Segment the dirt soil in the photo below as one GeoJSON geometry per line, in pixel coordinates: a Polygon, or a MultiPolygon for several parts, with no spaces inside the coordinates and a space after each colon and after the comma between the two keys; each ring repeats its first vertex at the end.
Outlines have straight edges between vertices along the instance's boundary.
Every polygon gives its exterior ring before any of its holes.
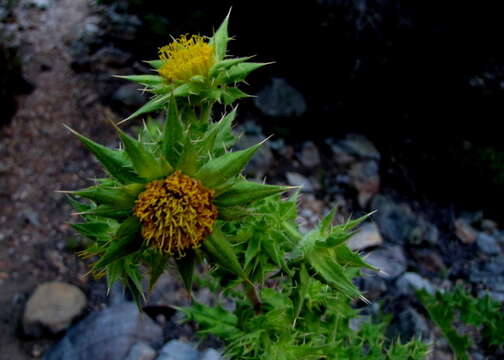
{"type": "Polygon", "coordinates": [[[99,104],[94,84],[88,79],[73,72],[70,67],[71,58],[66,45],[80,33],[84,19],[90,11],[88,0],[52,0],[45,11],[27,4],[31,1],[19,1],[15,11],[15,17],[22,30],[19,34],[21,42],[20,53],[22,59],[24,76],[35,86],[34,92],[19,99],[19,110],[9,125],[0,130],[0,355],[0,359],[19,360],[39,358],[53,340],[20,340],[19,326],[24,305],[29,295],[38,284],[50,280],[61,280],[75,284],[86,292],[91,305],[96,306],[100,304],[100,294],[96,292],[97,284],[85,276],[86,266],[75,255],[68,242],[75,235],[67,223],[75,221],[63,194],[54,191],[60,189],[74,189],[90,185],[90,179],[100,175],[96,164],[82,146],[63,126],[63,123],[106,144],[113,144],[112,129],[104,124],[107,119],[115,117],[110,111],[99,104]]]}

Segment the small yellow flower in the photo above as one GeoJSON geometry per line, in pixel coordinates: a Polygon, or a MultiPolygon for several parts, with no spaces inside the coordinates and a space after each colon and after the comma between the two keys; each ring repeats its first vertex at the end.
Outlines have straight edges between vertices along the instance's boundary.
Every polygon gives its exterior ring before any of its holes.
{"type": "Polygon", "coordinates": [[[213,203],[214,191],[206,188],[197,180],[177,171],[163,180],[155,180],[149,183],[144,191],[137,198],[133,213],[140,221],[142,226],[141,233],[147,244],[163,253],[170,254],[176,252],[182,257],[185,250],[191,248],[197,248],[201,243],[212,231],[214,223],[217,217],[217,209],[213,203]]]}
{"type": "Polygon", "coordinates": [[[207,76],[210,69],[215,64],[214,49],[207,41],[204,37],[197,35],[193,35],[190,37],[183,35],[171,43],[159,49],[159,57],[162,61],[162,65],[158,70],[161,76],[165,78],[168,82],[185,82],[197,75],[207,76]]]}

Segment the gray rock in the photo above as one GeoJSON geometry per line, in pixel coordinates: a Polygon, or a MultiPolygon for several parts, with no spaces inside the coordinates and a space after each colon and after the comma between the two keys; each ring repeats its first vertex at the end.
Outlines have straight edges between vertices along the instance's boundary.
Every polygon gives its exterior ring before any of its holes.
{"type": "Polygon", "coordinates": [[[378,161],[380,160],[381,156],[380,154],[372,142],[363,135],[354,134],[350,134],[344,139],[337,143],[351,155],[363,159],[370,159],[378,161]]]}
{"type": "Polygon", "coordinates": [[[260,91],[254,101],[255,105],[265,114],[272,117],[283,117],[300,116],[304,114],[307,108],[305,99],[301,93],[290,85],[282,78],[273,78],[272,83],[260,91]]]}
{"type": "Polygon", "coordinates": [[[350,249],[359,251],[371,247],[378,246],[383,244],[383,239],[376,224],[374,223],[367,223],[360,227],[357,233],[351,237],[347,242],[347,244],[350,249]]]}
{"type": "Polygon", "coordinates": [[[435,291],[435,286],[428,280],[415,273],[407,272],[397,279],[396,284],[398,294],[403,295],[414,295],[416,291],[420,290],[424,290],[430,294],[433,294],[435,291]]]}
{"type": "Polygon", "coordinates": [[[504,292],[500,292],[483,290],[478,293],[479,297],[489,296],[490,297],[495,301],[504,302],[504,292]]]}
{"type": "Polygon", "coordinates": [[[355,316],[357,317],[352,317],[349,321],[348,325],[349,327],[352,331],[356,332],[360,331],[365,324],[373,320],[371,320],[370,316],[355,316]]]}
{"type": "Polygon", "coordinates": [[[475,241],[478,235],[477,231],[472,227],[468,221],[462,218],[458,218],[460,219],[455,220],[454,224],[455,228],[455,233],[457,236],[462,242],[467,244],[472,243],[475,241]]]}
{"type": "Polygon", "coordinates": [[[172,340],[163,346],[161,350],[159,355],[156,360],[198,360],[199,356],[199,351],[191,344],[187,343],[177,340],[172,340]]]}
{"type": "Polygon", "coordinates": [[[398,204],[386,197],[380,195],[375,197],[372,206],[377,212],[374,217],[385,240],[397,244],[406,244],[415,227],[417,222],[410,208],[404,204],[398,204]]]}
{"type": "Polygon", "coordinates": [[[147,99],[145,95],[139,90],[139,86],[133,83],[129,83],[131,84],[126,84],[120,87],[116,90],[112,96],[113,100],[127,107],[140,107],[145,103],[147,99]]]}
{"type": "Polygon", "coordinates": [[[35,211],[31,209],[26,209],[23,213],[27,221],[33,225],[38,227],[39,225],[40,227],[40,221],[39,214],[35,211]]]}
{"type": "Polygon", "coordinates": [[[488,233],[492,234],[498,231],[498,225],[495,221],[488,219],[484,219],[481,221],[481,225],[482,229],[488,233]]]}
{"type": "Polygon", "coordinates": [[[365,297],[370,300],[373,300],[378,298],[387,291],[387,284],[385,280],[381,277],[374,275],[375,276],[365,276],[358,279],[358,284],[365,297]]]}
{"type": "Polygon", "coordinates": [[[293,186],[300,186],[302,192],[312,192],[314,191],[314,187],[310,180],[304,176],[298,173],[291,172],[287,172],[286,175],[288,183],[293,186]]]}
{"type": "Polygon", "coordinates": [[[423,240],[430,244],[434,245],[438,243],[439,239],[439,230],[436,226],[431,223],[428,222],[423,219],[420,219],[420,221],[419,228],[422,229],[422,236],[423,240]]]}
{"type": "Polygon", "coordinates": [[[348,150],[343,147],[339,142],[332,138],[329,138],[325,140],[326,144],[329,145],[332,151],[333,155],[333,161],[337,164],[342,165],[346,165],[351,164],[356,161],[356,159],[353,155],[349,154],[348,150]]]}
{"type": "MultiPolygon", "coordinates": [[[[84,47],[89,51],[88,46],[95,45],[99,45],[101,42],[101,37],[104,33],[104,29],[102,29],[101,22],[101,18],[97,16],[90,16],[85,19],[82,30],[78,37],[78,41],[81,42],[84,47]]],[[[88,52],[85,53],[88,54],[88,52]]]]}
{"type": "Polygon", "coordinates": [[[155,350],[149,345],[143,342],[138,342],[132,346],[128,354],[124,360],[154,360],[157,354],[155,350]]]}
{"type": "Polygon", "coordinates": [[[469,269],[469,279],[471,282],[480,286],[482,285],[495,292],[504,292],[504,259],[500,257],[471,262],[468,267],[469,269]]]}
{"type": "MultiPolygon", "coordinates": [[[[390,246],[392,247],[383,248],[372,251],[365,259],[370,265],[377,267],[380,271],[377,275],[385,278],[393,279],[396,278],[400,275],[405,272],[406,268],[406,258],[403,250],[401,246],[390,246]]],[[[366,273],[371,274],[377,274],[370,271],[365,270],[366,273]]]]}
{"type": "Polygon", "coordinates": [[[440,254],[429,249],[418,249],[413,255],[415,260],[420,268],[427,271],[434,273],[445,272],[447,268],[440,254]]]}
{"type": "Polygon", "coordinates": [[[397,244],[404,244],[409,243],[414,244],[418,244],[425,242],[432,244],[437,243],[439,236],[439,232],[436,226],[424,219],[415,215],[411,209],[407,204],[398,204],[384,196],[378,195],[373,198],[372,208],[376,209],[378,213],[374,216],[381,233],[386,241],[397,244]]]}
{"type": "Polygon", "coordinates": [[[305,143],[304,143],[301,154],[300,155],[300,162],[305,166],[308,168],[313,168],[320,165],[320,157],[318,149],[314,143],[310,141],[309,141],[305,143]]]}
{"type": "Polygon", "coordinates": [[[142,26],[142,22],[139,17],[135,15],[129,14],[125,11],[121,11],[118,7],[110,6],[105,9],[106,13],[105,14],[106,18],[105,23],[106,32],[111,36],[120,40],[131,41],[136,40],[137,34],[137,30],[142,26]]]}
{"type": "Polygon", "coordinates": [[[419,337],[425,340],[431,338],[430,330],[427,322],[425,318],[421,315],[413,308],[407,308],[399,314],[398,323],[395,327],[398,334],[403,341],[408,341],[415,337],[419,337]]]}
{"type": "Polygon", "coordinates": [[[132,303],[123,303],[91,314],[75,326],[71,328],[63,338],[46,353],[44,360],[107,360],[124,359],[136,343],[141,342],[157,348],[162,342],[162,329],[151,319],[147,315],[140,313],[136,305],[132,303]]]}
{"type": "Polygon", "coordinates": [[[71,324],[72,320],[81,314],[85,307],[87,302],[86,297],[82,291],[77,287],[70,284],[59,282],[49,282],[39,285],[29,299],[26,305],[23,317],[23,328],[26,335],[33,336],[42,336],[47,329],[54,334],[64,330],[71,324]]]}
{"type": "Polygon", "coordinates": [[[50,1],[48,0],[30,0],[29,5],[30,6],[34,7],[41,10],[46,10],[49,6],[50,1]]]}
{"type": "Polygon", "coordinates": [[[350,183],[358,192],[358,198],[359,204],[363,207],[365,207],[371,198],[379,192],[380,186],[379,166],[377,160],[368,160],[366,161],[362,161],[352,164],[349,172],[350,178],[350,183]]]}
{"type": "Polygon", "coordinates": [[[499,244],[504,244],[504,231],[499,231],[494,235],[499,244]]]}
{"type": "Polygon", "coordinates": [[[200,354],[199,360],[221,360],[222,358],[219,352],[214,349],[207,349],[200,354]]]}
{"type": "Polygon", "coordinates": [[[501,250],[499,245],[494,237],[485,233],[481,232],[483,233],[479,233],[476,239],[476,243],[480,252],[484,254],[492,256],[492,255],[496,255],[500,254],[501,250]]]}
{"type": "Polygon", "coordinates": [[[479,352],[471,352],[470,356],[472,360],[484,360],[487,358],[484,355],[479,352]]]}
{"type": "Polygon", "coordinates": [[[102,48],[95,53],[92,57],[92,61],[96,63],[100,63],[109,66],[123,66],[131,59],[132,55],[112,46],[108,46],[102,48]]]}

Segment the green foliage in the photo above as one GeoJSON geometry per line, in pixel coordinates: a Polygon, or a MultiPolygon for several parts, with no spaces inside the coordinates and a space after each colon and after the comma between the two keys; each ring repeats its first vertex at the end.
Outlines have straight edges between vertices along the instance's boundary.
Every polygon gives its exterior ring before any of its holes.
{"type": "Polygon", "coordinates": [[[312,232],[303,236],[296,229],[295,220],[297,216],[296,203],[297,195],[285,200],[278,195],[268,197],[253,204],[253,215],[237,221],[225,223],[222,230],[229,238],[235,258],[254,287],[250,287],[247,283],[238,284],[224,266],[207,275],[207,280],[236,302],[236,310],[231,312],[219,307],[211,307],[197,303],[179,310],[184,312],[187,320],[195,321],[200,327],[200,335],[212,335],[220,337],[226,344],[225,354],[231,359],[391,359],[424,359],[428,349],[426,345],[416,340],[406,344],[396,342],[388,343],[384,336],[385,323],[364,322],[359,329],[352,331],[349,320],[359,315],[352,307],[352,299],[360,296],[359,290],[352,285],[351,278],[358,274],[361,267],[368,267],[357,254],[348,249],[345,242],[352,228],[363,219],[336,226],[330,224],[333,214],[329,214],[312,232]],[[316,260],[315,254],[325,260],[316,260]],[[336,281],[347,281],[343,285],[336,281]]]}
{"type": "Polygon", "coordinates": [[[504,329],[504,314],[501,303],[491,299],[488,295],[480,298],[473,297],[460,286],[449,291],[432,295],[423,290],[418,293],[419,298],[428,311],[430,317],[441,330],[448,341],[455,355],[458,360],[465,360],[470,358],[467,352],[474,340],[467,335],[463,335],[458,332],[455,325],[460,322],[474,327],[478,329],[484,344],[488,347],[498,347],[502,349],[504,346],[504,334],[501,329],[504,329]]]}

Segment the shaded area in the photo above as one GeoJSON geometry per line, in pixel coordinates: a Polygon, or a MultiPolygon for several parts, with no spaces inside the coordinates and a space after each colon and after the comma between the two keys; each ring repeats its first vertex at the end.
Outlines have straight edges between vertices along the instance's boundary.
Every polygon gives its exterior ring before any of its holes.
{"type": "MultiPolygon", "coordinates": [[[[16,48],[4,46],[0,43],[0,126],[4,125],[10,120],[17,110],[17,103],[15,99],[16,95],[29,93],[32,89],[32,87],[22,76],[21,64],[17,56],[17,52],[16,48]]],[[[1,33],[0,35],[0,41],[1,43],[1,33]]]]}
{"type": "Polygon", "coordinates": [[[504,150],[498,129],[504,97],[504,59],[496,50],[504,26],[500,20],[497,4],[441,4],[433,2],[413,2],[376,0],[346,1],[275,2],[259,1],[189,1],[172,5],[139,0],[122,1],[105,0],[113,13],[133,15],[141,24],[134,29],[134,40],[109,32],[102,37],[101,42],[112,44],[133,54],[137,60],[156,58],[155,49],[169,41],[169,36],[188,32],[206,34],[222,19],[226,11],[232,6],[231,34],[240,40],[230,44],[232,53],[240,56],[259,54],[257,61],[275,60],[276,64],[257,73],[248,91],[257,94],[274,76],[284,78],[305,96],[308,109],[300,116],[277,118],[264,118],[250,102],[243,107],[260,117],[266,130],[293,139],[324,139],[327,135],[338,136],[350,132],[362,133],[370,137],[390,161],[391,172],[385,174],[391,187],[405,190],[407,194],[445,203],[478,208],[484,203],[493,216],[501,218],[497,199],[504,195],[502,183],[504,150]]]}

